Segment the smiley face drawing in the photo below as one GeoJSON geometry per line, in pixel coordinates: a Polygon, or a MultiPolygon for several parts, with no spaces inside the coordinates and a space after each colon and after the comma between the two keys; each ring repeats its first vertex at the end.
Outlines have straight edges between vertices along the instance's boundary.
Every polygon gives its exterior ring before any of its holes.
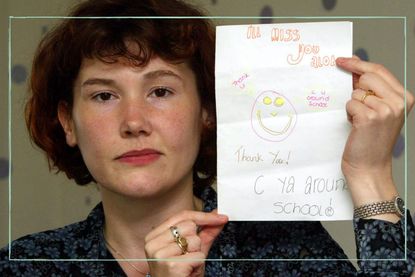
{"type": "Polygon", "coordinates": [[[256,135],[265,140],[275,142],[281,141],[287,138],[292,132],[296,124],[297,114],[295,109],[287,97],[280,93],[270,90],[260,93],[254,102],[251,114],[251,124],[256,135]]]}

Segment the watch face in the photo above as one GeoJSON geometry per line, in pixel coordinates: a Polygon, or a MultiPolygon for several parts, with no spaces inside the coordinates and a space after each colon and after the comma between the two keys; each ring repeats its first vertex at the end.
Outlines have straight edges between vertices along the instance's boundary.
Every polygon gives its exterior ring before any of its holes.
{"type": "Polygon", "coordinates": [[[396,209],[400,216],[404,216],[405,210],[404,203],[403,199],[398,196],[397,196],[395,200],[395,205],[396,209]]]}

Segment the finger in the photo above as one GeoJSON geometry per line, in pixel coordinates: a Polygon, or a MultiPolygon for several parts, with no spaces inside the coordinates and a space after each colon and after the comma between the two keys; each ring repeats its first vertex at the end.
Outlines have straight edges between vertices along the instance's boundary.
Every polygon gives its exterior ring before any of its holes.
{"type": "Polygon", "coordinates": [[[352,73],[352,79],[353,85],[353,89],[355,89],[359,87],[359,83],[360,75],[356,74],[357,73],[352,73]]]}
{"type": "Polygon", "coordinates": [[[179,256],[175,259],[182,262],[188,262],[192,260],[196,261],[199,264],[203,264],[206,258],[206,256],[201,252],[189,252],[189,253],[182,255],[179,256]]]}
{"type": "Polygon", "coordinates": [[[217,213],[213,212],[208,213],[204,212],[190,211],[183,211],[178,214],[170,218],[164,222],[159,226],[153,230],[147,235],[145,240],[147,241],[152,239],[171,227],[176,225],[177,223],[182,221],[189,220],[194,221],[197,225],[201,226],[208,225],[217,225],[222,224],[228,220],[227,216],[223,215],[218,215],[217,213]]]}
{"type": "Polygon", "coordinates": [[[200,276],[204,276],[204,265],[206,257],[203,253],[199,252],[195,252],[193,253],[189,253],[185,255],[179,256],[176,265],[179,265],[185,263],[191,267],[192,271],[189,276],[191,277],[200,276]]]}
{"type": "Polygon", "coordinates": [[[180,266],[181,264],[185,263],[193,268],[196,268],[203,265],[205,262],[206,256],[201,252],[190,252],[183,255],[178,256],[171,260],[172,263],[175,263],[176,266],[180,266]]]}
{"type": "Polygon", "coordinates": [[[199,236],[201,240],[201,251],[207,256],[210,249],[213,243],[224,227],[225,223],[221,224],[223,225],[211,226],[204,226],[202,230],[199,232],[199,236]]]}
{"type": "Polygon", "coordinates": [[[394,118],[401,117],[402,111],[393,110],[395,109],[390,105],[381,100],[380,98],[375,95],[369,95],[364,98],[364,102],[362,103],[363,98],[366,93],[366,91],[360,89],[356,89],[352,94],[352,98],[360,102],[369,108],[377,113],[380,117],[380,118],[385,119],[393,115],[394,118]]]}
{"type": "Polygon", "coordinates": [[[373,110],[364,104],[360,101],[355,99],[350,99],[346,104],[346,110],[348,115],[350,115],[351,121],[354,127],[358,127],[364,125],[373,120],[377,116],[376,111],[373,110]]]}
{"type": "MultiPolygon", "coordinates": [[[[176,229],[180,236],[185,237],[197,235],[197,225],[192,221],[188,220],[179,223],[175,225],[176,229]]],[[[147,243],[150,243],[156,240],[158,244],[164,245],[175,241],[175,238],[170,229],[170,228],[163,232],[152,238],[152,239],[147,241],[147,243]]]]}
{"type": "Polygon", "coordinates": [[[200,252],[191,252],[193,253],[188,253],[184,255],[173,257],[166,258],[161,261],[153,261],[149,262],[150,267],[152,276],[157,274],[157,267],[161,267],[167,269],[164,270],[164,274],[160,274],[160,276],[188,276],[192,276],[193,272],[198,271],[201,267],[203,270],[204,263],[206,258],[204,254],[200,252]],[[167,275],[166,272],[170,273],[167,275]]]}
{"type": "Polygon", "coordinates": [[[404,101],[403,94],[401,94],[395,90],[383,79],[379,75],[372,73],[366,73],[359,77],[359,87],[367,90],[371,90],[375,92],[378,97],[385,99],[389,102],[391,101],[394,103],[400,103],[404,101]]]}
{"type": "Polygon", "coordinates": [[[353,99],[360,102],[365,105],[369,108],[374,109],[374,105],[373,103],[374,101],[378,101],[380,100],[375,100],[376,95],[367,95],[365,98],[367,91],[362,89],[357,88],[359,89],[354,90],[351,97],[353,99]]]}
{"type": "Polygon", "coordinates": [[[336,59],[336,62],[338,66],[346,70],[356,74],[361,75],[368,72],[377,74],[381,77],[388,83],[397,91],[402,95],[404,94],[405,90],[403,87],[393,74],[388,71],[383,65],[372,63],[352,58],[345,58],[341,57],[336,59]]]}
{"type": "MultiPolygon", "coordinates": [[[[145,248],[149,258],[163,259],[180,256],[184,254],[183,251],[178,244],[174,241],[167,244],[160,244],[157,240],[153,240],[147,244],[145,248]]],[[[193,236],[184,237],[187,242],[187,253],[194,252],[201,252],[201,238],[195,235],[193,236]]]]}
{"type": "MultiPolygon", "coordinates": [[[[363,88],[367,88],[366,81],[362,83],[362,88],[357,89],[352,93],[352,97],[357,100],[361,100],[365,97],[364,102],[370,107],[378,111],[385,111],[386,107],[379,105],[373,106],[379,101],[388,106],[393,112],[396,117],[401,117],[404,113],[405,105],[405,101],[399,96],[395,94],[390,92],[386,92],[384,87],[377,85],[383,81],[371,83],[373,84],[372,89],[375,93],[375,95],[369,95],[366,97],[363,96],[369,92],[363,88]]],[[[373,78],[377,78],[375,75],[373,78]]],[[[409,105],[408,108],[410,110],[409,105]]]]}
{"type": "Polygon", "coordinates": [[[406,105],[407,113],[408,115],[413,108],[415,104],[415,98],[413,94],[408,91],[406,91],[405,96],[405,100],[404,98],[406,105]]]}

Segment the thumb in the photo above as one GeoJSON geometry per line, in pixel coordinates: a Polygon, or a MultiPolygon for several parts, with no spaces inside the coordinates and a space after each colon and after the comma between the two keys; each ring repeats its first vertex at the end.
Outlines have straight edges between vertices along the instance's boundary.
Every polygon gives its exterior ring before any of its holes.
{"type": "MultiPolygon", "coordinates": [[[[224,219],[222,222],[214,225],[207,225],[201,226],[201,230],[198,235],[200,237],[201,241],[201,252],[202,252],[207,256],[210,249],[213,243],[224,227],[227,222],[228,222],[228,218],[224,215],[223,214],[224,219]]],[[[210,213],[214,213],[217,214],[217,208],[210,213]]]]}

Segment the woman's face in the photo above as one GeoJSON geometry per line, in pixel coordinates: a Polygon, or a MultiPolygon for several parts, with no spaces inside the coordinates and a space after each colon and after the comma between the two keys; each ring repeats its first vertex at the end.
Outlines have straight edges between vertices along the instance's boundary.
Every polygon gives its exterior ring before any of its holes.
{"type": "Polygon", "coordinates": [[[105,63],[96,59],[85,59],[75,82],[73,108],[68,114],[60,105],[59,118],[65,130],[67,143],[71,146],[78,145],[89,171],[100,186],[113,192],[132,197],[144,197],[164,193],[178,185],[192,185],[192,170],[199,148],[202,126],[206,114],[202,109],[197,90],[195,76],[187,64],[170,64],[159,58],[154,58],[144,67],[132,67],[124,59],[112,64],[105,63]]]}

